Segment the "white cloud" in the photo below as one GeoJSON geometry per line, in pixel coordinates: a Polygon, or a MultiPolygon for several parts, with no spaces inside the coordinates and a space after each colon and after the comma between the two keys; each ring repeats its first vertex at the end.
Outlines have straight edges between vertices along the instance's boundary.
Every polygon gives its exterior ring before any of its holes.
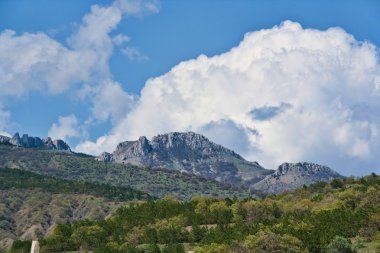
{"type": "Polygon", "coordinates": [[[51,38],[44,33],[28,34],[16,35],[15,31],[7,30],[0,33],[0,88],[2,92],[1,96],[18,96],[26,93],[32,90],[47,90],[52,93],[59,93],[66,90],[72,85],[81,82],[89,80],[91,73],[91,68],[94,63],[93,54],[89,52],[83,53],[71,50],[51,38]]]}
{"type": "Polygon", "coordinates": [[[150,136],[171,131],[202,131],[215,141],[233,148],[236,143],[247,146],[239,148],[248,159],[260,161],[267,168],[274,168],[282,162],[311,161],[329,165],[346,174],[362,174],[373,170],[380,171],[380,140],[379,136],[380,118],[378,111],[380,107],[379,91],[380,69],[377,48],[368,42],[360,42],[340,28],[331,28],[325,31],[310,29],[304,29],[297,23],[287,21],[278,26],[268,29],[247,33],[241,43],[227,52],[213,57],[202,55],[195,59],[179,63],[169,72],[159,77],[148,80],[134,109],[108,134],[100,138],[95,143],[87,142],[78,146],[78,150],[99,153],[104,150],[113,151],[119,141],[136,139],[140,135],[150,136]],[[223,132],[227,132],[231,136],[238,136],[236,142],[223,136],[223,132]],[[214,131],[222,133],[217,135],[214,131]]]}
{"type": "MultiPolygon", "coordinates": [[[[158,5],[153,1],[131,0],[117,0],[108,6],[93,5],[89,14],[85,15],[77,31],[67,39],[67,43],[60,43],[42,32],[17,34],[11,30],[0,31],[0,97],[21,96],[32,91],[46,92],[50,94],[56,94],[68,91],[73,88],[77,90],[77,94],[82,98],[92,95],[95,117],[100,119],[108,118],[107,113],[99,116],[98,109],[105,103],[94,90],[103,91],[110,86],[103,87],[111,78],[109,67],[109,60],[113,53],[114,45],[119,45],[130,40],[128,36],[120,34],[112,38],[109,34],[118,26],[124,14],[138,16],[158,12],[158,5]],[[101,102],[97,106],[97,101],[101,102]]],[[[125,103],[130,102],[129,96],[115,83],[112,90],[119,89],[120,93],[116,94],[116,100],[122,96],[126,98],[125,103]]],[[[104,108],[115,118],[118,108],[104,108]]],[[[6,117],[0,114],[0,127],[5,124],[5,118],[9,118],[8,113],[6,117]]],[[[114,102],[112,105],[118,104],[114,102]]]]}
{"type": "Polygon", "coordinates": [[[145,61],[149,60],[149,57],[146,56],[141,53],[138,48],[134,47],[125,47],[125,48],[121,50],[123,54],[127,56],[129,60],[134,61],[134,60],[137,61],[142,62],[140,61],[145,61]]]}
{"type": "Polygon", "coordinates": [[[10,112],[8,111],[6,111],[1,108],[1,103],[0,105],[0,135],[6,136],[10,137],[10,134],[6,132],[6,128],[7,129],[9,124],[10,112]]]}
{"type": "Polygon", "coordinates": [[[58,120],[58,123],[54,123],[51,127],[47,135],[53,139],[61,139],[67,141],[68,138],[74,137],[78,137],[82,136],[82,135],[77,118],[73,115],[70,115],[66,116],[60,116],[58,120]]]}
{"type": "Polygon", "coordinates": [[[113,48],[113,43],[118,44],[128,40],[127,36],[121,35],[111,38],[109,34],[120,22],[124,14],[135,15],[148,12],[158,12],[153,7],[152,2],[129,0],[117,0],[112,5],[104,7],[93,5],[89,14],[85,15],[77,32],[68,38],[67,46],[53,39],[44,33],[26,33],[18,35],[13,30],[6,30],[0,33],[0,88],[3,96],[12,95],[21,95],[32,90],[47,90],[52,93],[62,93],[74,85],[86,83],[95,83],[109,77],[109,70],[108,61],[112,54],[113,48]]]}
{"type": "Polygon", "coordinates": [[[119,34],[117,35],[112,38],[113,44],[118,45],[116,46],[122,45],[122,44],[127,42],[130,41],[130,37],[127,36],[123,34],[119,34]]]}
{"type": "Polygon", "coordinates": [[[0,135],[8,137],[12,137],[9,133],[2,131],[0,131],[0,135]]]}
{"type": "Polygon", "coordinates": [[[95,90],[94,103],[92,109],[92,114],[95,119],[104,121],[110,119],[114,124],[118,123],[121,119],[125,118],[127,114],[132,108],[135,102],[135,98],[124,91],[119,83],[109,80],[105,82],[95,90]]]}
{"type": "Polygon", "coordinates": [[[159,11],[159,4],[157,0],[143,1],[145,0],[115,0],[113,4],[114,7],[118,8],[125,13],[129,15],[141,16],[144,15],[152,13],[158,13],[159,11]]]}

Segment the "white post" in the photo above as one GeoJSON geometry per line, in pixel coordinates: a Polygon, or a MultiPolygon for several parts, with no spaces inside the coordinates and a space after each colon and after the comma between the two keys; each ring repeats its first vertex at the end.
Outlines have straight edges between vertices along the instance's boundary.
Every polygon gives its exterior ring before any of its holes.
{"type": "Polygon", "coordinates": [[[39,242],[37,241],[32,241],[31,252],[29,253],[39,253],[39,242]]]}

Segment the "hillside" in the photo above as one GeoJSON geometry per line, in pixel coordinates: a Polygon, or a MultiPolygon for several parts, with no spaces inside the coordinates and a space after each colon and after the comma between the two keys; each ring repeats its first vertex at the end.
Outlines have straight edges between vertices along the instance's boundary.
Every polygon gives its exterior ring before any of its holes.
{"type": "Polygon", "coordinates": [[[77,220],[88,219],[101,219],[111,214],[119,207],[126,203],[126,201],[147,200],[153,199],[148,194],[126,187],[116,187],[107,185],[70,181],[44,176],[29,172],[16,169],[0,169],[0,246],[14,239],[35,239],[46,234],[50,230],[58,223],[70,223],[77,220]]]}
{"type": "Polygon", "coordinates": [[[137,190],[145,192],[155,197],[162,197],[166,195],[172,195],[179,199],[190,199],[191,197],[200,195],[218,197],[240,197],[242,198],[254,195],[252,191],[246,189],[236,188],[210,180],[176,171],[164,170],[154,170],[147,168],[128,165],[108,163],[96,161],[90,156],[71,153],[31,148],[24,148],[5,145],[0,145],[0,167],[15,168],[32,172],[42,175],[50,176],[62,179],[88,182],[106,184],[117,186],[130,187],[137,190]]]}
{"type": "Polygon", "coordinates": [[[245,185],[246,186],[258,181],[266,175],[273,173],[273,171],[265,169],[256,162],[249,162],[233,151],[222,146],[212,142],[202,135],[192,132],[174,132],[155,136],[150,141],[144,136],[140,137],[137,141],[129,141],[121,142],[112,154],[104,153],[97,159],[105,161],[110,161],[118,163],[128,163],[140,166],[144,166],[160,168],[164,168],[172,170],[182,171],[237,186],[245,185]]]}
{"type": "Polygon", "coordinates": [[[80,181],[72,181],[55,178],[17,169],[4,169],[0,168],[0,190],[21,189],[41,189],[47,192],[53,193],[84,194],[88,194],[99,197],[103,197],[109,200],[116,201],[148,200],[153,199],[148,194],[128,187],[119,187],[103,184],[98,184],[80,181]]]}
{"type": "Polygon", "coordinates": [[[261,200],[250,199],[246,200],[221,200],[206,198],[195,198],[187,202],[179,202],[171,198],[166,198],[152,202],[141,203],[120,208],[112,218],[101,221],[78,222],[73,225],[59,225],[53,234],[41,241],[42,252],[52,252],[83,249],[95,252],[185,252],[185,248],[199,253],[266,252],[354,252],[367,253],[380,251],[380,177],[374,174],[360,179],[351,178],[335,179],[330,183],[321,182],[298,190],[268,197],[261,200]]]}
{"type": "Polygon", "coordinates": [[[54,193],[38,189],[10,189],[6,190],[0,190],[0,250],[11,243],[15,239],[35,239],[44,235],[53,230],[57,223],[61,223],[65,224],[84,219],[98,220],[106,217],[115,212],[118,207],[122,206],[126,202],[119,202],[111,201],[103,197],[98,197],[87,194],[63,193],[54,193]]]}

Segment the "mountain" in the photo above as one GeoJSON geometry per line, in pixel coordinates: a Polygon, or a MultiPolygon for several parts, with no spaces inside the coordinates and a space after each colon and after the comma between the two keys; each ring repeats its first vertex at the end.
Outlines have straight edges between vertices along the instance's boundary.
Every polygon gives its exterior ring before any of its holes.
{"type": "Polygon", "coordinates": [[[162,197],[166,195],[171,195],[182,200],[189,199],[195,196],[211,196],[219,198],[232,197],[244,198],[249,197],[255,197],[253,190],[233,187],[210,179],[206,179],[195,175],[191,175],[177,171],[161,169],[154,170],[144,167],[140,167],[127,164],[123,164],[109,163],[97,161],[92,156],[63,151],[32,148],[24,148],[11,145],[0,145],[0,168],[14,168],[56,178],[70,180],[110,185],[120,187],[129,187],[149,194],[155,197],[162,197]]]}
{"type": "Polygon", "coordinates": [[[290,191],[303,186],[322,181],[327,182],[337,178],[344,178],[342,176],[333,170],[326,166],[310,163],[302,162],[304,163],[284,163],[280,165],[276,171],[272,174],[267,176],[262,180],[254,184],[253,188],[259,191],[266,193],[270,193],[274,194],[286,191],[290,191]]]}
{"type": "Polygon", "coordinates": [[[53,140],[49,137],[45,138],[47,139],[42,139],[38,137],[32,137],[27,135],[29,134],[23,134],[21,138],[19,134],[20,133],[17,133],[11,138],[4,136],[0,136],[0,143],[3,144],[13,145],[14,146],[28,148],[38,148],[52,150],[71,151],[69,145],[62,140],[53,140]]]}
{"type": "Polygon", "coordinates": [[[202,135],[192,132],[186,132],[184,133],[176,132],[166,134],[158,135],[149,140],[143,136],[136,141],[127,141],[120,143],[112,154],[108,153],[104,153],[97,158],[97,160],[157,168],[164,168],[172,170],[176,170],[190,174],[194,174],[206,178],[215,180],[237,186],[249,185],[260,180],[266,175],[271,174],[273,171],[265,169],[256,162],[249,162],[235,152],[220,145],[214,143],[202,135]]]}
{"type": "Polygon", "coordinates": [[[187,199],[197,195],[209,195],[221,197],[232,196],[248,196],[255,191],[266,194],[287,191],[321,181],[328,181],[343,177],[328,167],[310,163],[283,163],[276,171],[266,170],[256,162],[247,161],[235,152],[212,142],[202,135],[191,132],[180,133],[175,132],[156,136],[149,140],[143,136],[136,141],[127,141],[120,143],[112,154],[104,153],[95,159],[91,156],[71,152],[70,148],[63,140],[42,139],[38,137],[31,137],[25,134],[21,137],[17,132],[12,138],[0,135],[0,161],[0,167],[17,168],[34,172],[39,174],[57,177],[70,180],[81,180],[87,182],[104,183],[119,186],[131,187],[150,194],[156,197],[161,197],[167,194],[172,194],[181,199],[187,199]],[[252,190],[233,188],[242,186],[252,190]]]}

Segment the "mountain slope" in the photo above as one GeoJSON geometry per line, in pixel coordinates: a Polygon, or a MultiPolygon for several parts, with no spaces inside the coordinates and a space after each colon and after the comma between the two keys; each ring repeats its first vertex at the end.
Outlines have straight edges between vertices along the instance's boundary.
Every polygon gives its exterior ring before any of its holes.
{"type": "Polygon", "coordinates": [[[209,180],[192,175],[185,174],[177,171],[170,171],[161,169],[157,170],[129,165],[118,164],[95,161],[93,157],[66,152],[38,149],[24,148],[6,145],[0,145],[0,167],[12,168],[16,168],[62,179],[82,181],[128,187],[145,192],[155,197],[161,197],[167,195],[172,195],[179,199],[188,199],[199,195],[219,197],[243,197],[253,196],[252,190],[234,188],[228,185],[209,180]]]}
{"type": "Polygon", "coordinates": [[[193,174],[238,186],[243,185],[248,185],[261,179],[265,176],[273,172],[262,167],[256,162],[249,162],[233,151],[216,144],[212,142],[202,135],[191,132],[182,133],[176,132],[154,136],[150,142],[144,135],[136,141],[128,141],[120,143],[112,154],[104,153],[97,159],[104,161],[112,161],[118,163],[128,163],[140,166],[157,167],[182,171],[188,173],[193,174]]]}
{"type": "Polygon", "coordinates": [[[59,223],[70,223],[85,219],[97,220],[102,219],[114,213],[118,207],[125,205],[125,202],[114,202],[102,197],[98,197],[87,194],[61,193],[54,193],[45,191],[41,189],[16,189],[0,190],[0,252],[3,245],[10,241],[17,239],[35,239],[46,234],[54,228],[59,223]]]}
{"type": "Polygon", "coordinates": [[[84,219],[91,219],[95,220],[102,219],[111,214],[119,207],[125,205],[126,201],[135,200],[148,200],[152,199],[148,194],[124,187],[116,187],[105,185],[63,180],[16,169],[8,169],[0,168],[0,252],[2,246],[15,239],[35,239],[46,234],[53,229],[57,223],[70,223],[84,219]]]}
{"type": "Polygon", "coordinates": [[[344,178],[342,176],[328,167],[312,163],[305,163],[284,163],[278,167],[278,169],[272,174],[267,176],[262,180],[253,185],[253,188],[259,191],[266,193],[270,193],[274,194],[279,193],[285,191],[290,191],[303,186],[322,181],[328,182],[336,178],[344,178]]]}
{"type": "Polygon", "coordinates": [[[42,189],[47,192],[56,193],[79,194],[87,194],[105,198],[111,201],[121,201],[144,200],[149,200],[154,199],[146,193],[127,187],[119,187],[103,184],[92,183],[80,181],[72,181],[55,178],[26,171],[15,169],[0,168],[0,190],[21,189],[42,189]]]}

